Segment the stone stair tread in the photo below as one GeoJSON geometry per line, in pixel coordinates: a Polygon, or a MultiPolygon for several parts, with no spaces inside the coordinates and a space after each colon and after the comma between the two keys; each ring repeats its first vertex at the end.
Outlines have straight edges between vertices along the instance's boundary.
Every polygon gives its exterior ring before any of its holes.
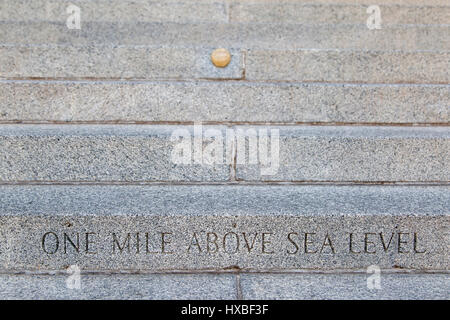
{"type": "Polygon", "coordinates": [[[310,82],[359,83],[387,83],[450,84],[448,64],[450,52],[419,51],[411,52],[395,51],[325,50],[308,49],[296,50],[252,50],[245,52],[239,49],[231,50],[232,60],[226,68],[216,68],[210,61],[211,48],[197,48],[183,49],[164,47],[155,48],[139,47],[115,47],[107,48],[95,46],[84,47],[60,46],[4,46],[0,47],[0,79],[60,79],[121,80],[216,79],[245,79],[255,81],[287,81],[310,82]]]}
{"type": "Polygon", "coordinates": [[[36,300],[105,300],[170,300],[174,299],[187,300],[229,300],[236,299],[236,285],[235,276],[231,274],[82,274],[80,278],[81,289],[75,288],[71,289],[67,287],[66,280],[71,275],[58,274],[54,275],[42,274],[0,274],[0,299],[5,300],[13,299],[36,300]]]}
{"type": "Polygon", "coordinates": [[[392,300],[449,300],[450,282],[448,273],[436,274],[414,274],[386,273],[382,272],[380,276],[380,288],[369,289],[367,285],[367,278],[372,274],[267,274],[241,274],[242,295],[244,299],[273,300],[271,299],[282,300],[324,299],[331,300],[361,299],[392,300]]]}

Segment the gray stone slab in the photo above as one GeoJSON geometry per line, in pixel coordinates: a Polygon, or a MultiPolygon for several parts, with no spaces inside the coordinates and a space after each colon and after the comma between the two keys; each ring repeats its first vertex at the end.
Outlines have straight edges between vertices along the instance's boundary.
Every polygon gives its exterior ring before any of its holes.
{"type": "Polygon", "coordinates": [[[223,300],[236,299],[236,285],[235,276],[230,274],[136,274],[132,275],[120,274],[110,274],[106,275],[96,274],[80,274],[80,288],[68,287],[66,282],[71,274],[63,275],[15,274],[0,274],[0,299],[5,300],[13,299],[28,300],[117,300],[181,300],[185,299],[192,300],[223,300]]]}
{"type": "Polygon", "coordinates": [[[273,300],[330,299],[364,299],[399,300],[450,300],[450,274],[398,274],[380,273],[380,289],[368,289],[367,280],[374,273],[368,274],[241,274],[241,281],[243,299],[273,300]]]}
{"type": "MultiPolygon", "coordinates": [[[[449,5],[447,0],[378,0],[376,4],[383,5],[403,5],[407,6],[414,5],[445,6],[448,7],[449,5]]],[[[310,0],[291,0],[291,2],[301,3],[308,4],[315,3],[326,4],[357,5],[369,5],[373,4],[373,0],[314,0],[313,2],[310,0]]],[[[250,2],[260,2],[269,4],[273,3],[277,3],[283,1],[290,1],[288,0],[247,0],[250,2]]],[[[244,0],[226,0],[230,3],[239,3],[244,0]]],[[[212,0],[210,1],[216,1],[212,0]]]]}
{"type": "Polygon", "coordinates": [[[420,127],[306,126],[279,127],[273,126],[236,126],[232,128],[217,126],[197,127],[193,126],[111,125],[13,125],[0,125],[0,182],[52,182],[140,182],[183,181],[230,181],[232,175],[231,168],[236,168],[235,179],[243,181],[362,182],[446,182],[450,181],[449,162],[449,131],[447,127],[420,127]],[[253,152],[253,142],[249,145],[247,136],[254,132],[257,151],[253,152]],[[266,145],[261,137],[265,133],[270,136],[266,145]],[[185,161],[180,157],[183,149],[186,153],[185,161]],[[195,145],[194,140],[202,146],[202,151],[195,145]],[[279,153],[275,147],[276,140],[279,145],[279,153]],[[267,154],[267,159],[261,158],[267,154]]]}
{"type": "MultiPolygon", "coordinates": [[[[339,1],[329,1],[329,3],[320,3],[285,0],[283,1],[240,1],[232,2],[230,8],[230,21],[235,22],[270,23],[277,22],[289,23],[332,24],[359,24],[365,26],[370,14],[366,12],[368,6],[375,3],[368,4],[346,4],[339,1]]],[[[446,6],[431,6],[424,0],[421,5],[400,5],[393,3],[385,5],[380,5],[376,2],[379,7],[382,20],[382,25],[397,24],[450,24],[450,7],[446,6]]]]}
{"type": "MultiPolygon", "coordinates": [[[[141,22],[175,22],[179,23],[192,22],[225,22],[229,19],[233,22],[248,22],[265,23],[270,22],[293,23],[323,23],[332,24],[345,23],[365,24],[368,17],[366,10],[371,3],[366,1],[319,1],[315,3],[308,1],[219,1],[160,1],[156,2],[144,1],[115,1],[107,0],[95,1],[76,0],[69,2],[80,8],[82,21],[141,22]]],[[[387,24],[448,24],[450,19],[448,3],[442,2],[415,1],[411,2],[397,1],[379,1],[383,22],[387,24]]],[[[66,11],[69,3],[51,0],[36,0],[31,3],[25,0],[1,0],[0,5],[0,21],[42,21],[65,22],[69,15],[66,11]]]]}
{"type": "Polygon", "coordinates": [[[224,68],[217,68],[211,63],[210,56],[214,48],[197,48],[153,47],[95,46],[82,46],[84,47],[47,45],[39,46],[7,46],[0,46],[0,77],[13,78],[77,78],[100,79],[190,79],[194,78],[221,79],[238,79],[243,77],[243,71],[242,56],[239,50],[230,49],[232,57],[230,64],[224,68]]]}
{"type": "Polygon", "coordinates": [[[157,121],[178,122],[202,121],[207,122],[268,122],[281,123],[314,122],[390,123],[450,123],[450,87],[446,85],[383,85],[292,83],[213,82],[208,81],[184,82],[148,82],[18,81],[0,80],[0,121],[121,121],[125,122],[140,121],[159,122],[157,121]]]}
{"type": "Polygon", "coordinates": [[[106,22],[86,22],[82,25],[80,30],[69,30],[65,23],[38,22],[34,23],[10,22],[0,22],[0,44],[35,45],[55,44],[77,46],[99,46],[103,45],[124,46],[150,46],[154,47],[165,46],[184,48],[197,47],[219,47],[253,49],[276,49],[280,50],[311,49],[380,50],[388,51],[393,50],[413,51],[418,50],[425,50],[446,51],[450,50],[450,25],[431,26],[423,25],[409,25],[387,26],[379,30],[369,30],[366,26],[356,25],[316,25],[269,23],[158,23],[132,22],[128,23],[106,22]]]}
{"type": "Polygon", "coordinates": [[[307,49],[292,51],[271,51],[253,50],[246,53],[246,80],[276,80],[342,82],[381,83],[441,83],[446,84],[450,83],[450,52],[409,52],[393,51],[389,52],[383,51],[374,52],[366,51],[320,50],[307,49]]]}
{"type": "Polygon", "coordinates": [[[36,215],[50,218],[57,216],[99,216],[103,215],[136,216],[158,215],[163,216],[271,216],[283,215],[295,217],[299,215],[311,217],[318,216],[330,216],[336,218],[343,216],[411,216],[441,216],[449,213],[450,190],[449,186],[404,186],[354,185],[350,186],[340,185],[162,185],[87,185],[83,186],[57,185],[2,185],[0,188],[1,216],[19,216],[26,217],[36,215]]]}
{"type": "MultiPolygon", "coordinates": [[[[246,181],[316,181],[339,182],[448,182],[450,178],[450,168],[448,164],[450,160],[450,130],[446,127],[394,127],[334,126],[321,127],[294,126],[290,127],[278,127],[279,137],[279,162],[277,167],[276,151],[268,153],[274,160],[270,160],[265,163],[260,159],[251,164],[251,159],[248,155],[242,156],[243,152],[238,152],[237,157],[243,156],[241,162],[237,158],[236,173],[236,179],[246,181]],[[275,170],[268,174],[264,173],[262,169],[271,167],[275,170]]],[[[271,127],[271,134],[276,133],[276,127],[271,127]]],[[[259,152],[259,157],[265,153],[259,152]]],[[[249,131],[242,129],[244,133],[249,131]]]]}
{"type": "Polygon", "coordinates": [[[136,22],[175,22],[179,23],[194,22],[228,22],[228,17],[225,2],[220,0],[214,1],[173,1],[117,0],[102,0],[98,1],[80,0],[72,0],[69,2],[53,0],[35,0],[31,2],[26,0],[0,0],[0,20],[5,21],[40,21],[65,22],[72,13],[67,13],[67,9],[71,4],[79,7],[81,22],[88,21],[136,22]]]}
{"type": "MultiPolygon", "coordinates": [[[[172,133],[177,129],[193,130],[189,127],[163,126],[128,126],[124,125],[92,126],[33,125],[27,126],[4,125],[0,127],[0,181],[110,181],[226,181],[230,179],[230,166],[225,162],[207,165],[194,163],[194,158],[189,164],[180,164],[173,160],[172,153],[179,140],[171,140],[172,133]]],[[[223,127],[218,126],[214,128],[220,131],[223,127]]],[[[206,149],[207,140],[202,143],[206,149]]]]}
{"type": "Polygon", "coordinates": [[[381,186],[49,186],[38,185],[34,186],[1,186],[0,198],[2,205],[0,212],[0,269],[5,271],[36,270],[63,270],[70,265],[77,265],[82,271],[133,270],[289,270],[306,269],[329,270],[360,270],[374,264],[384,269],[448,270],[449,266],[449,190],[448,186],[433,187],[381,186]]]}

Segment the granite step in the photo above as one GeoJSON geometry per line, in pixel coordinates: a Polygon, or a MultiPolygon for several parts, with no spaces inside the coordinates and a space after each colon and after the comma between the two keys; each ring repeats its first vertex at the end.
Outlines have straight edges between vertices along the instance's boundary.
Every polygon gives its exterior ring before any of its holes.
{"type": "Polygon", "coordinates": [[[450,168],[448,164],[450,160],[450,130],[446,127],[423,127],[419,128],[362,126],[348,127],[293,126],[291,127],[279,127],[279,166],[268,174],[263,171],[264,165],[253,165],[246,162],[239,163],[239,152],[238,150],[235,176],[238,181],[293,181],[364,182],[450,182],[450,168]]]}
{"type": "Polygon", "coordinates": [[[4,183],[31,182],[224,182],[235,181],[358,182],[450,182],[449,158],[450,154],[450,132],[447,127],[305,126],[203,126],[199,124],[191,126],[165,125],[20,125],[6,124],[0,126],[0,181],[4,183]]]}
{"type": "Polygon", "coordinates": [[[95,1],[83,0],[73,0],[69,2],[54,0],[33,0],[31,4],[30,1],[22,0],[15,1],[9,0],[0,0],[0,21],[12,21],[25,22],[29,21],[66,22],[67,18],[74,12],[67,9],[70,5],[74,5],[80,8],[80,16],[83,21],[102,21],[125,22],[177,22],[181,23],[192,22],[200,23],[209,22],[228,22],[227,1],[215,0],[178,1],[174,0],[147,1],[143,0],[99,0],[95,1]]]}
{"type": "Polygon", "coordinates": [[[380,273],[380,288],[368,287],[368,278],[374,274],[254,274],[242,274],[240,278],[243,299],[272,300],[316,300],[320,299],[333,300],[361,299],[366,300],[450,300],[450,273],[414,274],[388,273],[380,273]]]}
{"type": "Polygon", "coordinates": [[[237,295],[235,275],[229,274],[81,274],[78,288],[75,284],[66,284],[71,274],[0,274],[0,299],[5,300],[122,300],[235,300],[237,295]]]}
{"type": "Polygon", "coordinates": [[[450,62],[450,51],[436,52],[408,52],[394,51],[390,52],[382,51],[366,51],[316,50],[305,50],[278,51],[254,50],[247,52],[246,58],[245,78],[249,80],[300,81],[375,83],[437,83],[446,84],[450,83],[450,74],[449,70],[450,62]]]}
{"type": "Polygon", "coordinates": [[[450,85],[389,85],[297,83],[230,81],[225,82],[205,81],[154,81],[150,82],[116,81],[32,81],[0,80],[0,122],[122,122],[126,123],[139,122],[156,123],[160,122],[187,123],[195,121],[210,123],[310,123],[435,124],[449,124],[450,85]]]}
{"type": "Polygon", "coordinates": [[[218,80],[237,79],[245,79],[255,81],[280,81],[354,83],[377,83],[400,84],[405,83],[428,84],[450,84],[449,66],[450,52],[417,51],[411,52],[394,51],[324,50],[308,49],[283,51],[275,50],[251,50],[246,52],[239,49],[231,50],[232,58],[229,66],[225,68],[217,68],[210,62],[210,55],[214,48],[201,48],[183,49],[172,47],[136,47],[84,46],[80,47],[47,45],[39,46],[15,46],[1,45],[0,50],[0,79],[60,79],[121,80],[210,79],[218,80]]]}
{"type": "Polygon", "coordinates": [[[332,24],[320,25],[265,23],[147,23],[132,22],[128,23],[106,22],[85,22],[80,29],[68,29],[65,23],[47,22],[0,22],[0,44],[17,45],[42,45],[51,44],[55,45],[86,46],[102,45],[121,46],[142,46],[155,47],[162,46],[183,48],[202,47],[220,47],[268,50],[273,49],[284,50],[309,49],[375,50],[430,51],[450,51],[450,25],[409,25],[387,26],[378,30],[370,30],[366,26],[354,25],[336,25],[332,24]]]}
{"type": "Polygon", "coordinates": [[[230,5],[230,22],[237,22],[269,23],[276,22],[291,23],[328,24],[356,24],[365,25],[370,14],[366,13],[370,5],[375,5],[379,6],[382,25],[401,24],[450,24],[450,7],[447,2],[440,5],[425,1],[413,3],[407,3],[400,1],[378,1],[374,2],[354,1],[330,1],[324,2],[309,1],[311,2],[286,0],[276,1],[232,1],[230,5]]]}
{"type": "MultiPolygon", "coordinates": [[[[60,271],[74,265],[83,272],[190,271],[293,271],[310,270],[357,272],[365,272],[368,267],[381,269],[382,273],[395,271],[446,272],[449,266],[448,243],[450,186],[376,186],[252,185],[202,185],[90,186],[68,185],[2,185],[0,189],[0,272],[45,272],[60,271]]],[[[269,296],[275,289],[266,291],[269,296]]]]}
{"type": "Polygon", "coordinates": [[[449,300],[449,277],[447,273],[429,274],[425,273],[419,274],[386,273],[381,275],[380,289],[368,289],[367,284],[367,279],[370,275],[362,274],[249,274],[244,273],[239,275],[229,274],[137,274],[133,275],[121,274],[84,274],[80,276],[79,289],[73,286],[68,287],[66,282],[70,275],[57,274],[53,275],[43,274],[0,274],[0,299],[55,300],[85,299],[90,300],[109,299],[168,300],[177,299],[210,300],[220,299],[225,300],[242,299],[246,300],[313,299],[370,299],[393,300],[449,300]],[[240,282],[237,286],[236,278],[240,278],[240,282]],[[242,293],[236,289],[241,288],[242,293]]]}
{"type": "Polygon", "coordinates": [[[163,47],[151,48],[147,47],[87,46],[80,47],[47,45],[41,46],[18,46],[0,45],[0,78],[80,78],[93,80],[98,79],[214,79],[241,79],[243,75],[243,54],[237,49],[231,50],[232,60],[226,68],[217,68],[211,63],[210,56],[214,48],[187,48],[163,47]]]}
{"type": "MultiPolygon", "coordinates": [[[[121,0],[93,1],[74,0],[69,3],[52,0],[35,0],[31,3],[25,0],[1,0],[0,5],[0,21],[33,21],[64,22],[68,19],[67,7],[71,4],[80,7],[80,14],[83,21],[142,22],[175,22],[179,23],[194,22],[237,22],[268,23],[273,22],[315,24],[365,24],[369,16],[366,9],[374,3],[365,1],[291,1],[226,1],[157,1],[159,2],[121,0]]],[[[447,2],[415,1],[411,2],[397,1],[376,1],[379,6],[383,24],[450,24],[450,7],[447,2]]]]}

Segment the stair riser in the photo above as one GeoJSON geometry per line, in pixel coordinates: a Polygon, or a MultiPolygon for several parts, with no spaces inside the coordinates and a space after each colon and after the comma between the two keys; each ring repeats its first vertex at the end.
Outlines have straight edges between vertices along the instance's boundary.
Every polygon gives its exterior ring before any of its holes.
{"type": "Polygon", "coordinates": [[[232,63],[226,68],[215,68],[210,61],[211,49],[144,48],[140,47],[77,47],[45,46],[41,47],[27,46],[0,46],[0,77],[15,79],[19,78],[70,79],[161,79],[244,79],[262,81],[350,82],[367,83],[425,83],[448,84],[450,80],[448,70],[449,52],[374,52],[327,50],[261,51],[255,50],[244,53],[237,49],[232,51],[232,63]],[[243,53],[246,57],[244,68],[243,53]]]}
{"type": "MultiPolygon", "coordinates": [[[[308,4],[291,1],[265,2],[258,1],[254,2],[243,1],[236,4],[232,4],[230,8],[230,16],[232,22],[240,22],[267,23],[280,22],[284,23],[335,24],[356,24],[365,25],[370,15],[367,12],[367,7],[376,3],[365,4],[358,3],[348,4],[337,3],[333,4],[319,4],[312,2],[308,4]]],[[[380,2],[376,2],[380,10],[381,23],[385,25],[394,24],[448,24],[450,15],[450,7],[438,6],[439,7],[423,6],[399,5],[392,1],[391,4],[381,5],[380,2]]]]}
{"type": "Polygon", "coordinates": [[[230,50],[233,58],[227,68],[217,68],[210,62],[210,56],[212,49],[199,49],[185,48],[181,50],[173,48],[114,47],[87,47],[83,48],[69,47],[22,47],[0,46],[0,78],[81,78],[95,79],[99,78],[114,79],[182,79],[210,78],[215,79],[239,79],[243,77],[243,68],[242,55],[239,50],[230,50]]]}
{"type": "Polygon", "coordinates": [[[103,125],[0,125],[0,181],[5,182],[155,182],[231,181],[235,178],[240,181],[292,181],[315,182],[446,182],[450,180],[448,162],[450,145],[449,132],[446,127],[392,127],[326,126],[260,127],[235,126],[228,128],[221,126],[203,126],[199,124],[194,126],[103,125]]]}
{"type": "MultiPolygon", "coordinates": [[[[81,274],[78,282],[77,274],[69,274],[33,275],[28,274],[14,275],[7,274],[0,275],[0,299],[48,300],[153,300],[191,299],[193,300],[236,299],[236,284],[235,275],[229,274],[146,274],[142,275],[130,274],[81,274]]],[[[442,277],[437,276],[435,282],[442,277]]],[[[434,280],[433,276],[430,280],[434,280]]]]}
{"type": "Polygon", "coordinates": [[[74,264],[84,270],[149,270],[153,271],[172,270],[286,270],[305,269],[328,270],[362,270],[374,264],[382,269],[402,269],[445,270],[448,266],[448,196],[448,187],[312,186],[2,186],[0,196],[3,205],[0,214],[0,268],[4,270],[60,270],[74,264]]]}
{"type": "Polygon", "coordinates": [[[440,53],[428,52],[369,52],[326,50],[275,51],[271,52],[254,50],[247,53],[245,76],[249,80],[307,81],[330,82],[386,83],[437,83],[448,84],[450,80],[448,70],[450,54],[445,52],[440,53]]]}
{"type": "Polygon", "coordinates": [[[68,29],[65,23],[50,23],[42,22],[26,23],[0,22],[0,44],[32,45],[57,44],[75,46],[112,45],[117,46],[145,46],[156,47],[161,46],[176,47],[180,49],[194,47],[220,47],[268,50],[321,49],[361,50],[385,51],[394,50],[412,51],[419,50],[449,51],[450,43],[450,38],[445,36],[449,33],[450,25],[434,26],[387,26],[378,30],[370,30],[364,25],[323,25],[315,26],[296,24],[253,24],[201,23],[193,24],[167,23],[139,23],[87,22],[81,25],[81,29],[68,29]]]}
{"type": "MultiPolygon", "coordinates": [[[[191,1],[177,2],[114,1],[73,1],[70,3],[79,7],[81,16],[84,21],[140,22],[215,22],[220,21],[264,23],[271,22],[300,23],[317,24],[321,23],[334,24],[364,24],[370,15],[366,11],[370,4],[358,3],[339,3],[335,4],[295,2],[289,1],[266,2],[232,1],[196,1],[194,5],[191,1]]],[[[449,6],[431,6],[429,2],[404,3],[399,6],[400,2],[391,2],[386,5],[378,0],[383,24],[447,24],[450,10],[449,6]]],[[[70,14],[66,12],[68,4],[55,1],[34,1],[30,5],[29,1],[4,1],[0,11],[0,20],[7,21],[38,21],[65,22],[70,14]]]]}
{"type": "Polygon", "coordinates": [[[395,300],[440,299],[449,300],[448,274],[387,274],[383,272],[379,275],[379,288],[369,285],[376,275],[372,272],[367,274],[300,274],[290,275],[276,274],[270,275],[244,274],[241,278],[241,284],[243,288],[243,296],[248,299],[288,300],[293,299],[334,299],[338,300],[355,299],[391,299],[395,300]]]}
{"type": "Polygon", "coordinates": [[[156,2],[142,1],[90,1],[76,0],[69,2],[65,2],[50,0],[35,0],[31,3],[25,0],[14,1],[2,0],[0,5],[0,20],[7,21],[31,21],[66,22],[67,18],[71,15],[73,11],[67,13],[67,9],[71,4],[80,8],[80,16],[83,21],[102,21],[125,22],[180,22],[227,22],[228,18],[225,1],[160,1],[156,2]]]}
{"type": "Polygon", "coordinates": [[[285,217],[281,216],[255,217],[256,212],[249,212],[247,217],[210,216],[196,217],[161,217],[156,213],[150,217],[116,217],[112,211],[101,217],[79,217],[72,215],[48,218],[32,217],[1,217],[2,251],[0,268],[7,270],[59,270],[71,265],[77,265],[82,269],[93,270],[193,270],[237,268],[241,269],[262,270],[314,269],[319,270],[342,269],[363,269],[375,264],[384,270],[397,268],[445,270],[449,263],[445,236],[449,226],[449,217],[400,217],[396,216],[334,217],[285,217]]]}
{"type": "Polygon", "coordinates": [[[189,122],[193,121],[216,122],[273,122],[277,123],[314,122],[389,123],[447,123],[449,118],[450,87],[446,85],[392,85],[329,85],[298,83],[254,83],[176,82],[52,82],[0,81],[0,121],[110,121],[189,122]]]}
{"type": "Polygon", "coordinates": [[[96,274],[81,274],[78,282],[80,288],[69,289],[67,282],[72,279],[70,274],[48,274],[32,275],[28,274],[0,275],[0,298],[5,299],[23,299],[27,300],[56,299],[84,299],[88,300],[109,299],[157,300],[168,299],[212,299],[230,300],[235,299],[265,299],[269,300],[292,299],[378,299],[407,300],[416,299],[437,299],[448,300],[448,274],[442,273],[402,274],[381,272],[379,289],[369,288],[370,278],[373,274],[353,273],[323,274],[319,273],[307,274],[303,273],[277,274],[264,273],[252,274],[243,273],[238,275],[232,274],[117,274],[110,275],[96,274]]]}

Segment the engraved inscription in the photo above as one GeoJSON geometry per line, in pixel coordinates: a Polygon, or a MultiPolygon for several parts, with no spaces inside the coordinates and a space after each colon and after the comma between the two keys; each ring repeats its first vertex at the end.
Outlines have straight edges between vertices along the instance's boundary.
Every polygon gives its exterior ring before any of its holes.
{"type": "Polygon", "coordinates": [[[156,232],[133,232],[113,231],[106,234],[101,234],[94,232],[61,232],[49,231],[44,233],[41,238],[41,248],[44,253],[51,255],[58,253],[65,254],[97,254],[99,250],[98,243],[103,242],[107,244],[103,249],[115,255],[130,254],[173,254],[179,252],[195,255],[193,254],[248,254],[269,255],[276,254],[297,255],[301,254],[310,255],[318,254],[331,255],[339,253],[346,253],[354,255],[395,254],[425,254],[427,250],[423,242],[423,237],[417,232],[406,231],[384,232],[351,232],[340,234],[292,231],[284,233],[278,233],[266,231],[255,232],[237,231],[220,232],[216,231],[195,231],[182,234],[169,230],[156,232]]]}

